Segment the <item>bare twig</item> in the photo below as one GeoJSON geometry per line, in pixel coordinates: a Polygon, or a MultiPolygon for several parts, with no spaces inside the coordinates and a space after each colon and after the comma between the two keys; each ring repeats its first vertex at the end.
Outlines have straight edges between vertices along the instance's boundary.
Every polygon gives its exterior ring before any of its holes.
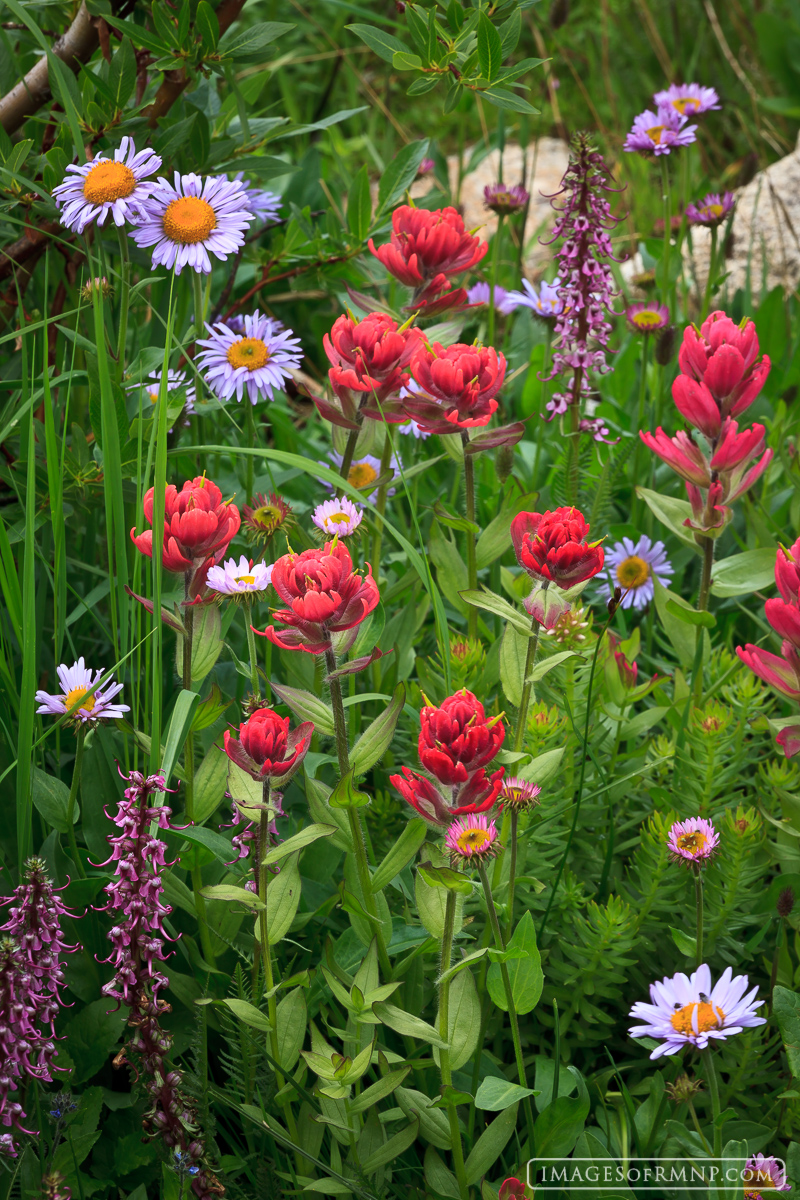
{"type": "MultiPolygon", "coordinates": [[[[16,86],[0,100],[0,124],[9,135],[15,132],[26,119],[52,98],[47,58],[43,56],[16,86]]],[[[89,60],[99,43],[98,31],[84,1],[67,32],[54,43],[52,52],[77,74],[81,64],[89,60]]]]}

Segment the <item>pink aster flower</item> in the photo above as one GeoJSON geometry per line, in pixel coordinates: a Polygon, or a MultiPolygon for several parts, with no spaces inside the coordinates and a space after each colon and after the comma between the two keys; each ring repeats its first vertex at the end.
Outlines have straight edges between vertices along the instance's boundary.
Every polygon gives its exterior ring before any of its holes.
{"type": "Polygon", "coordinates": [[[498,835],[495,822],[481,813],[458,816],[446,832],[445,845],[450,850],[452,857],[481,862],[495,855],[499,848],[496,843],[498,835]]]}
{"type": "Polygon", "coordinates": [[[689,84],[673,84],[668,88],[654,94],[654,102],[658,108],[666,107],[674,110],[681,116],[699,116],[709,111],[721,108],[718,94],[714,88],[700,85],[695,83],[689,84]]]}
{"type": "Polygon", "coordinates": [[[708,863],[718,850],[719,844],[719,837],[712,823],[705,818],[697,817],[672,824],[668,837],[668,846],[673,860],[696,870],[708,863]]]}
{"type": "Polygon", "coordinates": [[[214,326],[205,325],[211,336],[197,342],[203,348],[197,359],[197,365],[201,369],[208,384],[220,400],[226,401],[235,395],[237,402],[241,402],[245,389],[251,404],[255,405],[260,399],[274,399],[273,390],[282,390],[284,381],[290,377],[291,369],[298,367],[303,357],[298,338],[293,337],[291,330],[278,329],[272,319],[255,310],[253,314],[244,317],[245,330],[243,337],[221,321],[214,326]]]}
{"type": "Polygon", "coordinates": [[[502,809],[508,808],[512,811],[521,812],[526,811],[536,806],[540,803],[538,799],[541,789],[539,785],[518,777],[510,777],[505,779],[498,795],[498,803],[502,809]]]}
{"type": "Polygon", "coordinates": [[[666,327],[669,323],[669,309],[664,305],[660,305],[654,302],[633,304],[625,310],[625,315],[628,322],[633,331],[645,335],[658,332],[666,327]]]}
{"type": "Polygon", "coordinates": [[[499,215],[512,215],[522,211],[531,199],[527,190],[521,185],[508,186],[501,182],[486,186],[484,190],[484,202],[487,207],[499,215]]]}
{"type": "Polygon", "coordinates": [[[785,1163],[773,1156],[768,1156],[758,1153],[746,1162],[744,1170],[743,1180],[745,1200],[763,1200],[762,1191],[787,1191],[792,1190],[787,1180],[785,1163]]]}
{"type": "Polygon", "coordinates": [[[183,175],[175,171],[174,186],[161,176],[152,195],[143,203],[143,213],[136,228],[129,234],[139,247],[153,247],[152,266],[162,265],[179,275],[186,265],[200,273],[211,274],[210,253],[223,262],[244,244],[244,235],[250,222],[254,219],[244,188],[238,181],[230,181],[224,176],[207,176],[203,178],[193,173],[183,175]]]}
{"type": "Polygon", "coordinates": [[[697,203],[688,203],[685,212],[687,220],[690,224],[711,227],[716,227],[723,223],[735,206],[735,198],[732,192],[727,191],[723,194],[710,193],[697,203]]]}
{"type": "Polygon", "coordinates": [[[651,1003],[639,1002],[633,1005],[629,1015],[643,1022],[630,1028],[629,1033],[633,1038],[646,1037],[658,1039],[660,1043],[649,1056],[653,1060],[665,1055],[674,1055],[686,1046],[703,1050],[714,1040],[724,1040],[746,1028],[766,1024],[765,1019],[756,1015],[755,1011],[764,1002],[755,1000],[758,988],[747,991],[749,981],[746,975],[732,977],[732,969],[728,966],[714,987],[709,967],[703,963],[689,978],[683,972],[654,983],[650,988],[651,1003]]]}
{"type": "Polygon", "coordinates": [[[361,525],[364,512],[346,497],[328,500],[317,506],[312,517],[315,526],[329,536],[348,537],[361,525]]]}
{"type": "Polygon", "coordinates": [[[36,711],[41,714],[62,715],[78,706],[72,714],[73,721],[84,723],[106,719],[120,719],[125,712],[130,711],[129,706],[113,702],[124,687],[110,680],[102,687],[92,690],[105,673],[100,669],[93,673],[91,669],[86,668],[84,658],[80,657],[71,667],[61,664],[56,670],[62,689],[61,693],[51,694],[39,689],[34,696],[40,706],[36,711]]]}
{"type": "Polygon", "coordinates": [[[233,557],[222,564],[210,567],[207,574],[206,583],[211,590],[221,595],[238,596],[253,599],[266,592],[269,586],[273,567],[263,562],[255,563],[242,555],[238,563],[233,557]]]}
{"type": "Polygon", "coordinates": [[[658,156],[670,153],[672,149],[691,144],[696,140],[696,125],[689,125],[687,118],[672,106],[660,106],[657,112],[646,110],[635,118],[632,128],[627,137],[623,147],[624,151],[658,156]]]}
{"type": "Polygon", "coordinates": [[[127,221],[136,222],[147,217],[146,203],[157,185],[146,180],[162,166],[162,160],[149,147],[137,153],[132,137],[124,137],[111,160],[100,152],[90,163],[67,166],[65,180],[53,190],[53,196],[57,207],[61,210],[60,219],[64,226],[80,234],[92,223],[102,226],[110,214],[115,225],[121,227],[127,221]]]}

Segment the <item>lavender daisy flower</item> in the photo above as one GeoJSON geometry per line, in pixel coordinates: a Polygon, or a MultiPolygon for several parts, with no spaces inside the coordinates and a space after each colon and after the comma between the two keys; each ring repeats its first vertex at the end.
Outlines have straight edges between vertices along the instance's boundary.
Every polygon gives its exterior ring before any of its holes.
{"type": "Polygon", "coordinates": [[[560,291],[560,280],[558,276],[550,283],[541,280],[538,291],[528,279],[522,279],[522,291],[509,291],[507,301],[512,308],[527,307],[538,316],[545,319],[552,319],[557,317],[563,312],[564,304],[560,291]]]}
{"type": "Polygon", "coordinates": [[[672,149],[691,144],[696,140],[696,125],[688,125],[686,117],[673,107],[661,106],[656,113],[651,110],[646,110],[637,116],[623,146],[624,151],[658,156],[670,153],[672,149]]]}
{"type": "Polygon", "coordinates": [[[116,226],[121,227],[128,221],[134,222],[147,218],[145,204],[157,186],[155,182],[144,182],[162,167],[162,159],[149,148],[137,152],[132,138],[125,136],[111,159],[100,153],[91,162],[80,165],[68,164],[64,181],[53,190],[53,198],[60,211],[60,221],[67,228],[81,234],[92,222],[102,226],[110,214],[116,226]]]}
{"type": "Polygon", "coordinates": [[[431,436],[431,433],[421,428],[415,420],[412,419],[407,422],[398,426],[398,430],[401,434],[413,436],[416,440],[426,440],[431,436]]]}
{"type": "MultiPolygon", "coordinates": [[[[381,460],[371,455],[364,455],[360,458],[353,461],[349,471],[347,481],[350,486],[364,492],[366,498],[370,498],[377,492],[377,482],[380,476],[381,466],[381,460]]],[[[344,456],[335,451],[331,451],[330,459],[334,469],[340,471],[344,456]]],[[[392,484],[397,478],[399,473],[397,459],[393,454],[388,468],[392,473],[392,484]]],[[[388,497],[394,495],[395,489],[391,487],[387,492],[388,497]]],[[[333,485],[326,483],[326,487],[333,491],[333,485]]]]}
{"type": "Polygon", "coordinates": [[[259,189],[251,181],[245,180],[243,171],[236,174],[233,181],[238,182],[244,191],[249,209],[259,223],[275,223],[280,219],[279,214],[282,204],[282,198],[271,191],[259,189]]]}
{"type": "Polygon", "coordinates": [[[458,816],[449,827],[445,839],[445,845],[454,859],[482,861],[495,856],[499,849],[497,842],[498,833],[494,820],[488,820],[485,814],[476,814],[458,816]]]}
{"type": "Polygon", "coordinates": [[[624,590],[620,605],[624,608],[643,609],[654,597],[654,578],[666,586],[674,571],[667,557],[664,544],[660,541],[653,543],[647,535],[642,535],[636,544],[628,536],[605,550],[604,570],[608,578],[606,585],[606,594],[610,599],[617,585],[624,590]]]}
{"type": "Polygon", "coordinates": [[[668,88],[654,94],[654,102],[658,108],[671,107],[681,115],[698,116],[721,107],[718,94],[714,88],[693,83],[689,84],[673,84],[668,88]]]}
{"type": "Polygon", "coordinates": [[[242,555],[238,563],[232,557],[220,565],[215,565],[209,568],[206,579],[207,587],[221,595],[234,596],[243,596],[251,599],[259,594],[266,592],[270,583],[273,567],[263,562],[255,563],[242,555]]]}
{"type": "Polygon", "coordinates": [[[298,367],[303,357],[298,338],[291,336],[292,330],[279,330],[272,319],[256,311],[244,318],[244,337],[240,336],[224,323],[206,327],[212,336],[197,342],[203,349],[197,358],[197,364],[203,371],[208,385],[221,400],[228,400],[235,394],[237,402],[241,402],[245,388],[251,404],[255,405],[261,399],[273,400],[273,389],[281,390],[292,369],[298,367]]]}
{"type": "Polygon", "coordinates": [[[673,861],[698,869],[709,861],[715,854],[719,845],[719,837],[712,823],[705,818],[697,817],[674,823],[670,829],[667,843],[673,861]]]}
{"type": "Polygon", "coordinates": [[[691,203],[687,205],[685,212],[687,220],[690,224],[711,227],[717,227],[725,221],[735,205],[735,198],[732,192],[727,191],[723,194],[715,193],[709,193],[698,204],[691,203]]]}
{"type": "Polygon", "coordinates": [[[793,1189],[787,1181],[785,1162],[772,1156],[767,1156],[759,1153],[746,1161],[743,1177],[744,1193],[745,1200],[763,1200],[762,1191],[788,1191],[793,1189]]]}
{"type": "MultiPolygon", "coordinates": [[[[491,284],[484,282],[478,282],[467,290],[467,300],[470,305],[488,306],[490,302],[491,284]]],[[[509,303],[509,298],[515,293],[510,293],[500,285],[496,285],[494,289],[495,310],[508,316],[517,306],[513,303],[509,303]]]]}
{"type": "Polygon", "coordinates": [[[151,266],[163,265],[174,270],[177,276],[186,265],[200,273],[210,274],[211,269],[210,253],[223,262],[244,244],[244,235],[249,223],[254,219],[244,190],[238,181],[230,181],[224,176],[207,176],[203,178],[193,173],[182,175],[176,171],[173,186],[161,176],[152,195],[145,203],[138,227],[129,234],[139,247],[154,247],[151,266]]]}
{"type": "Polygon", "coordinates": [[[83,723],[105,719],[120,719],[125,712],[130,711],[129,706],[113,702],[115,697],[122,691],[123,685],[109,680],[102,688],[98,688],[90,694],[91,690],[104,675],[102,670],[92,671],[86,668],[84,658],[80,657],[70,668],[62,664],[56,669],[62,693],[51,694],[38,689],[34,697],[40,706],[36,711],[40,714],[63,715],[78,705],[77,709],[72,713],[72,720],[83,723]]]}
{"type": "Polygon", "coordinates": [[[654,302],[633,304],[625,310],[625,316],[631,329],[635,332],[646,335],[658,332],[669,324],[669,309],[664,305],[660,305],[654,302]]]}
{"type": "Polygon", "coordinates": [[[501,182],[485,186],[484,191],[484,202],[486,207],[498,214],[503,216],[512,215],[523,210],[528,203],[530,198],[528,191],[521,185],[508,186],[501,182]]]}
{"type": "MultiPolygon", "coordinates": [[[[189,414],[194,412],[194,402],[196,395],[194,384],[189,382],[189,378],[186,372],[169,368],[167,379],[167,394],[185,387],[185,400],[184,413],[189,414]]],[[[159,395],[162,375],[162,371],[152,371],[143,382],[129,385],[128,390],[133,392],[139,390],[144,393],[142,398],[148,400],[153,405],[157,403],[159,395]]]]}
{"type": "Polygon", "coordinates": [[[538,798],[541,791],[540,785],[515,777],[509,777],[504,779],[503,784],[497,798],[498,802],[502,809],[508,807],[510,811],[522,812],[527,811],[540,803],[538,798]]]}
{"type": "Polygon", "coordinates": [[[688,978],[683,972],[650,985],[651,1003],[639,1002],[633,1005],[629,1015],[646,1023],[629,1028],[631,1037],[648,1037],[659,1039],[661,1043],[650,1055],[651,1060],[677,1053],[686,1045],[703,1050],[713,1040],[723,1040],[747,1028],[765,1024],[765,1019],[756,1015],[755,1010],[764,1002],[755,1000],[757,986],[747,993],[748,977],[744,975],[732,978],[732,969],[728,966],[713,988],[709,966],[703,964],[688,978]]]}
{"type": "MultiPolygon", "coordinates": [[[[224,322],[228,328],[238,335],[243,335],[246,331],[245,316],[239,314],[235,314],[226,318],[224,322]]],[[[270,317],[275,332],[283,331],[286,327],[283,322],[274,317],[270,317]]]]}
{"type": "Polygon", "coordinates": [[[354,533],[361,523],[363,518],[363,511],[345,496],[325,501],[316,508],[312,517],[314,525],[328,535],[333,536],[346,537],[354,533]]]}

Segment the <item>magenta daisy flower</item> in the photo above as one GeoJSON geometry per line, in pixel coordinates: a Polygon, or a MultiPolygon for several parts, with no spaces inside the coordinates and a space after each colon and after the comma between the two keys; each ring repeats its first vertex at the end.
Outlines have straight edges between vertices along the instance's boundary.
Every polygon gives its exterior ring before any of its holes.
{"type": "Polygon", "coordinates": [[[67,228],[81,234],[92,222],[102,226],[110,214],[116,226],[121,227],[128,221],[134,222],[146,218],[145,204],[158,184],[146,181],[162,166],[162,159],[149,148],[137,153],[133,139],[125,136],[111,159],[100,153],[89,163],[67,166],[65,180],[53,190],[53,198],[60,211],[60,221],[67,228]]]}
{"type": "Polygon", "coordinates": [[[242,555],[238,563],[233,557],[222,564],[212,566],[208,571],[206,581],[209,588],[221,595],[253,597],[260,593],[265,593],[270,584],[273,567],[263,562],[256,563],[242,555]]]}
{"type": "Polygon", "coordinates": [[[668,845],[673,861],[682,863],[687,866],[698,868],[706,864],[715,854],[719,845],[719,837],[712,823],[705,818],[697,817],[672,824],[668,837],[668,845]]]}
{"type": "Polygon", "coordinates": [[[658,108],[671,107],[681,116],[699,116],[709,111],[720,108],[719,96],[715,89],[694,83],[688,84],[673,84],[668,88],[654,94],[654,103],[658,108]]]}
{"type": "Polygon", "coordinates": [[[237,333],[224,323],[206,326],[211,336],[198,342],[203,349],[197,358],[197,364],[202,370],[209,386],[221,400],[228,400],[235,394],[237,402],[241,402],[245,388],[253,406],[261,399],[273,400],[273,389],[281,390],[292,369],[298,367],[303,358],[299,340],[291,336],[292,330],[277,329],[272,319],[255,310],[253,314],[244,317],[244,337],[237,333]]]}
{"type": "Polygon", "coordinates": [[[560,315],[564,309],[563,297],[560,292],[560,280],[557,275],[551,284],[546,281],[540,282],[538,291],[526,278],[522,280],[522,291],[512,291],[508,293],[508,303],[515,308],[520,307],[527,307],[539,317],[547,319],[553,319],[560,315]]]}
{"type": "Polygon", "coordinates": [[[650,303],[637,303],[630,306],[625,310],[625,315],[628,322],[633,331],[642,334],[649,334],[658,332],[669,324],[669,311],[666,306],[652,302],[650,303]]]}
{"type": "Polygon", "coordinates": [[[709,967],[703,963],[689,978],[683,972],[650,986],[651,1003],[639,1002],[633,1005],[629,1015],[644,1022],[628,1029],[633,1038],[648,1037],[661,1041],[649,1057],[654,1060],[664,1055],[673,1055],[687,1045],[703,1050],[714,1040],[723,1040],[747,1028],[765,1024],[765,1019],[756,1015],[755,1010],[764,1002],[755,1000],[757,986],[747,993],[748,977],[744,975],[733,978],[731,968],[727,967],[713,988],[709,967]]]}
{"type": "Polygon", "coordinates": [[[606,592],[609,599],[617,586],[624,590],[620,605],[624,608],[642,609],[654,599],[654,578],[666,586],[674,571],[667,557],[664,544],[657,540],[654,544],[647,535],[642,535],[636,544],[628,536],[605,550],[604,573],[607,579],[606,592]]]}
{"type": "MultiPolygon", "coordinates": [[[[194,412],[194,402],[196,395],[194,385],[190,383],[186,372],[169,368],[167,380],[167,393],[173,392],[185,387],[185,410],[186,414],[194,412]]],[[[129,385],[128,390],[132,392],[140,391],[143,393],[142,398],[154,405],[158,400],[161,382],[162,372],[156,371],[150,373],[144,381],[129,385]]]]}
{"type": "Polygon", "coordinates": [[[672,149],[693,143],[696,139],[696,125],[689,125],[686,118],[675,107],[661,106],[656,113],[649,109],[636,117],[623,147],[625,151],[658,156],[670,153],[672,149]]]}
{"type": "MultiPolygon", "coordinates": [[[[467,290],[467,300],[470,305],[481,306],[488,306],[490,302],[491,284],[484,282],[478,282],[467,290]]],[[[516,306],[514,303],[509,303],[509,298],[512,294],[500,285],[496,285],[494,289],[494,295],[495,309],[499,312],[507,315],[513,311],[516,306]]]]}
{"type": "Polygon", "coordinates": [[[735,206],[735,199],[732,192],[727,191],[723,194],[710,193],[696,204],[692,203],[688,204],[685,211],[687,220],[690,224],[715,227],[723,223],[735,206]]]}
{"type": "Polygon", "coordinates": [[[328,500],[317,506],[312,517],[313,524],[327,535],[332,536],[346,537],[354,533],[361,523],[363,518],[363,511],[346,497],[328,500]]]}
{"type": "Polygon", "coordinates": [[[521,185],[508,186],[501,182],[485,186],[484,191],[484,202],[487,208],[500,215],[512,215],[523,210],[528,203],[530,198],[528,191],[521,185]]]}
{"type": "Polygon", "coordinates": [[[764,1200],[762,1191],[788,1191],[793,1189],[787,1180],[786,1166],[783,1161],[773,1156],[768,1156],[758,1153],[746,1162],[743,1174],[744,1200],[764,1200]]]}
{"type": "Polygon", "coordinates": [[[129,234],[139,247],[153,247],[152,266],[162,265],[179,275],[187,265],[199,273],[209,274],[212,268],[209,252],[223,262],[244,244],[244,235],[249,223],[254,219],[244,189],[238,181],[230,181],[224,176],[207,176],[203,178],[193,173],[183,175],[175,171],[174,186],[160,176],[153,194],[145,203],[138,226],[129,234]]]}
{"type": "Polygon", "coordinates": [[[526,811],[539,804],[538,798],[541,791],[540,785],[515,777],[510,777],[505,779],[498,795],[498,804],[504,809],[507,805],[510,810],[520,812],[526,811]]]}
{"type": "Polygon", "coordinates": [[[39,714],[62,715],[77,707],[71,718],[77,722],[85,723],[102,719],[121,718],[125,712],[130,711],[129,706],[113,702],[123,688],[122,684],[110,681],[103,687],[92,690],[105,673],[101,670],[93,671],[86,668],[84,658],[80,657],[70,668],[63,664],[57,667],[57,675],[62,689],[60,693],[51,694],[39,689],[34,696],[40,707],[36,710],[39,714]]]}
{"type": "Polygon", "coordinates": [[[280,219],[279,214],[282,204],[281,197],[270,191],[260,189],[244,178],[244,171],[237,173],[234,177],[234,181],[240,184],[245,194],[248,208],[259,223],[275,223],[280,219]]]}
{"type": "Polygon", "coordinates": [[[445,839],[445,844],[454,858],[468,859],[482,861],[494,856],[498,850],[497,839],[498,835],[495,821],[487,819],[485,814],[477,813],[457,817],[449,827],[445,839]]]}

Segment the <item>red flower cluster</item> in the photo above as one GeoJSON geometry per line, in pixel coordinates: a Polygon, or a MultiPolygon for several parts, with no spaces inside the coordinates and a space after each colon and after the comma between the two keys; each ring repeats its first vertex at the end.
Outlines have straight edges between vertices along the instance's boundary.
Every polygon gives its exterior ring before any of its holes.
{"type": "Polygon", "coordinates": [[[314,728],[313,722],[304,722],[293,731],[289,730],[289,717],[283,718],[270,708],[261,708],[254,711],[247,721],[240,724],[238,740],[229,730],[224,732],[224,751],[230,759],[256,780],[268,780],[277,787],[285,784],[303,760],[309,749],[314,728]]]}
{"type": "Polygon", "coordinates": [[[525,601],[525,609],[545,629],[552,629],[590,579],[603,568],[604,552],[600,542],[588,543],[589,527],[581,511],[574,507],[567,506],[543,513],[521,512],[511,523],[511,537],[518,563],[534,581],[533,589],[525,601]],[[554,592],[550,585],[555,584],[558,591],[554,592]]]}
{"type": "MultiPolygon", "coordinates": [[[[317,655],[333,649],[332,634],[354,630],[379,603],[379,591],[368,564],[365,577],[354,571],[350,553],[343,543],[334,541],[321,548],[313,548],[298,554],[290,553],[279,558],[273,568],[271,584],[287,607],[275,612],[274,617],[289,629],[277,630],[271,625],[259,633],[283,649],[300,649],[317,655]]],[[[338,649],[342,653],[347,647],[340,645],[338,649]]]]}
{"type": "MultiPolygon", "coordinates": [[[[772,598],[765,602],[765,615],[773,629],[782,638],[781,657],[752,644],[736,648],[738,656],[758,677],[784,695],[795,700],[800,700],[800,538],[789,550],[779,549],[776,556],[775,577],[782,599],[772,598]]],[[[783,747],[787,759],[800,752],[800,724],[786,726],[775,739],[783,747]]]]}
{"type": "Polygon", "coordinates": [[[399,391],[408,385],[410,377],[406,369],[418,344],[419,334],[416,329],[400,330],[395,320],[383,313],[372,313],[359,322],[348,316],[340,316],[323,339],[325,351],[332,365],[328,373],[332,389],[339,402],[339,407],[324,399],[314,398],[318,410],[323,418],[344,428],[357,429],[363,417],[399,423],[407,419],[398,402],[399,391]]]}
{"type": "Polygon", "coordinates": [[[496,755],[505,739],[505,728],[500,717],[487,719],[483,706],[470,691],[463,689],[445,700],[440,708],[426,704],[420,714],[419,758],[422,764],[442,787],[450,791],[447,796],[426,777],[403,766],[401,775],[392,776],[391,781],[407,802],[428,821],[439,826],[448,826],[456,815],[488,811],[495,802],[502,785],[503,767],[487,777],[485,768],[496,755]]]}
{"type": "Polygon", "coordinates": [[[427,433],[445,434],[487,424],[498,406],[496,397],[505,379],[506,359],[491,347],[455,344],[446,349],[438,343],[421,347],[413,358],[410,369],[421,392],[409,394],[403,401],[406,412],[427,433]]]}
{"type": "MultiPolygon", "coordinates": [[[[164,567],[173,572],[183,574],[221,560],[230,542],[239,530],[241,517],[235,504],[223,502],[220,490],[213,482],[202,476],[185,482],[180,492],[171,484],[166,487],[162,559],[164,567]]],[[[139,551],[152,558],[152,530],[147,530],[137,535],[132,528],[131,537],[139,551]]],[[[146,519],[152,526],[154,501],[154,489],[150,488],[144,497],[143,508],[146,519]]]]}
{"type": "Polygon", "coordinates": [[[488,251],[488,243],[467,232],[461,215],[452,207],[431,211],[404,205],[393,211],[391,242],[376,248],[372,239],[368,243],[370,251],[378,258],[389,272],[402,283],[414,289],[414,296],[409,308],[425,310],[425,316],[462,306],[468,301],[465,289],[459,288],[452,291],[449,277],[472,268],[482,260],[488,251]]]}
{"type": "Polygon", "coordinates": [[[766,355],[758,361],[759,344],[753,321],[736,324],[721,311],[711,313],[699,331],[692,325],[686,328],[679,358],[681,373],[673,383],[673,398],[679,411],[706,439],[710,450],[704,453],[691,434],[681,431],[671,438],[659,427],[655,434],[639,431],[642,441],[684,479],[693,514],[684,523],[698,533],[715,536],[733,519],[729,503],[747,491],[766,469],[774,453],[766,447],[764,425],[757,424],[740,432],[736,418],[757,398],[770,371],[770,360],[766,355]]]}

